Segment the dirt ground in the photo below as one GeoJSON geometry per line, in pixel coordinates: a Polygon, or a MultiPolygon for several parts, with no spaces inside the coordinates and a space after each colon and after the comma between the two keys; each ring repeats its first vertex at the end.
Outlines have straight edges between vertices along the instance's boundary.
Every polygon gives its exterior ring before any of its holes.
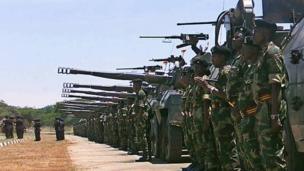
{"type": "Polygon", "coordinates": [[[170,164],[159,161],[145,162],[134,162],[141,156],[133,155],[127,155],[126,151],[121,151],[104,144],[98,144],[87,140],[87,138],[83,138],[71,135],[66,135],[66,140],[62,141],[55,141],[55,136],[52,133],[42,134],[42,140],[38,142],[33,141],[33,135],[27,135],[23,142],[18,144],[10,144],[7,146],[0,148],[0,170],[6,171],[72,171],[77,170],[110,171],[172,171],[180,170],[190,164],[188,163],[180,163],[170,164]]]}
{"type": "Polygon", "coordinates": [[[76,170],[73,166],[66,148],[71,144],[67,140],[63,141],[55,141],[55,135],[42,135],[42,139],[39,143],[32,140],[32,137],[26,137],[23,143],[10,145],[0,148],[0,170],[17,171],[30,171],[34,170],[41,171],[51,171],[72,170],[76,170]]]}
{"type": "Polygon", "coordinates": [[[151,162],[134,162],[141,156],[133,155],[127,155],[127,152],[118,150],[117,148],[113,148],[110,146],[103,144],[98,144],[93,142],[89,142],[86,138],[84,138],[73,136],[66,136],[66,138],[73,144],[68,147],[68,151],[70,155],[71,159],[77,170],[115,171],[179,171],[188,166],[190,163],[165,163],[160,161],[154,160],[151,162]]]}

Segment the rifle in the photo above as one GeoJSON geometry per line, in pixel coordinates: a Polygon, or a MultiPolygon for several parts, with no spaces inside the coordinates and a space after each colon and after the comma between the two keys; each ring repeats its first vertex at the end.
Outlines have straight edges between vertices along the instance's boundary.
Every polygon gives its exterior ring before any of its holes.
{"type": "Polygon", "coordinates": [[[145,73],[154,72],[157,70],[161,70],[162,68],[162,66],[158,65],[154,65],[156,66],[145,66],[141,67],[127,68],[118,68],[115,70],[144,70],[145,73]]]}
{"type": "Polygon", "coordinates": [[[196,45],[196,43],[200,40],[207,40],[209,39],[209,35],[207,34],[201,33],[199,34],[185,34],[170,36],[141,36],[138,38],[156,38],[173,39],[178,39],[182,40],[183,43],[179,45],[176,46],[177,49],[191,45],[196,45]]]}

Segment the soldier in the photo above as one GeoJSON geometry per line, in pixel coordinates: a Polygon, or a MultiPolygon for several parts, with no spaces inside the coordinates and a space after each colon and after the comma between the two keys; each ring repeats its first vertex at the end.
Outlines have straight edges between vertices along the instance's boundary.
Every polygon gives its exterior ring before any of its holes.
{"type": "Polygon", "coordinates": [[[14,131],[14,117],[10,116],[8,120],[7,119],[7,124],[6,128],[7,130],[8,138],[14,138],[13,129],[14,131]]]}
{"type": "Polygon", "coordinates": [[[136,94],[136,98],[134,103],[135,119],[136,140],[136,142],[141,150],[143,151],[143,156],[138,160],[136,161],[146,161],[150,159],[151,157],[148,153],[148,147],[147,136],[150,136],[146,134],[147,125],[148,115],[146,110],[147,100],[146,94],[142,88],[142,80],[140,79],[136,79],[132,81],[133,83],[133,89],[136,94]]]}
{"type": "Polygon", "coordinates": [[[19,139],[23,139],[24,132],[25,130],[24,121],[22,116],[16,116],[16,130],[17,138],[19,139]]]}
{"type": "Polygon", "coordinates": [[[242,118],[240,122],[239,127],[242,139],[241,147],[242,151],[240,155],[243,161],[244,167],[247,170],[264,170],[262,166],[259,146],[258,141],[256,126],[257,121],[255,116],[257,108],[257,106],[254,100],[253,95],[252,89],[253,77],[255,71],[255,67],[257,58],[260,51],[260,47],[253,44],[252,40],[250,41],[246,38],[242,48],[242,57],[248,65],[244,69],[243,77],[239,77],[242,81],[240,86],[241,90],[238,94],[237,102],[237,107],[240,112],[242,118]]]}
{"type": "Polygon", "coordinates": [[[244,151],[242,145],[242,134],[240,129],[240,125],[241,115],[237,104],[239,95],[242,91],[242,84],[244,76],[244,73],[247,68],[247,65],[241,53],[245,37],[250,36],[250,32],[246,29],[242,27],[239,27],[235,29],[235,33],[233,38],[232,40],[233,56],[231,64],[231,68],[228,74],[227,75],[226,92],[227,100],[230,104],[232,109],[231,110],[231,116],[234,123],[234,128],[235,134],[238,153],[239,154],[237,154],[240,160],[241,167],[246,168],[244,169],[249,169],[248,163],[246,163],[244,151]]]}
{"type": "Polygon", "coordinates": [[[128,138],[128,154],[132,155],[133,154],[137,154],[138,152],[138,148],[135,139],[136,139],[135,122],[134,105],[135,98],[133,97],[128,97],[127,111],[127,122],[128,128],[127,126],[128,138]]]}
{"type": "Polygon", "coordinates": [[[59,118],[59,140],[64,140],[65,139],[64,134],[64,122],[63,118],[59,118]]]}
{"type": "Polygon", "coordinates": [[[98,119],[98,125],[99,137],[98,141],[99,143],[103,143],[104,141],[104,116],[105,115],[101,114],[98,119]]]}
{"type": "Polygon", "coordinates": [[[269,23],[263,20],[256,20],[255,24],[253,42],[261,48],[261,51],[256,62],[254,75],[253,76],[252,91],[254,99],[257,105],[256,116],[256,126],[262,162],[263,168],[266,170],[284,170],[286,166],[283,157],[284,145],[283,147],[282,123],[286,117],[286,103],[283,99],[283,94],[282,87],[286,86],[287,79],[281,50],[271,41],[277,28],[276,24],[269,23]]]}
{"type": "Polygon", "coordinates": [[[111,141],[111,145],[113,145],[113,147],[119,147],[120,138],[119,136],[118,127],[117,114],[118,110],[118,106],[119,105],[115,104],[111,106],[110,121],[110,128],[111,132],[110,133],[111,141]]]}
{"type": "Polygon", "coordinates": [[[35,141],[40,141],[41,139],[40,135],[41,127],[40,119],[34,119],[34,126],[33,124],[34,128],[35,136],[35,141]]]}
{"type": "Polygon", "coordinates": [[[60,135],[59,130],[59,121],[60,123],[59,119],[61,118],[57,117],[56,117],[54,122],[54,126],[56,135],[56,140],[59,141],[60,140],[60,136],[59,133],[60,135]]]}
{"type": "Polygon", "coordinates": [[[118,121],[118,125],[120,141],[120,148],[123,150],[127,150],[127,119],[126,110],[125,106],[124,101],[120,101],[119,104],[118,115],[117,119],[118,121]]]}
{"type": "Polygon", "coordinates": [[[213,85],[210,84],[205,80],[201,77],[195,77],[195,81],[196,81],[209,92],[211,93],[211,103],[212,107],[211,112],[211,119],[215,138],[216,146],[217,151],[221,170],[236,170],[239,166],[238,159],[234,159],[236,156],[236,148],[234,130],[234,125],[231,116],[230,106],[226,99],[226,87],[227,77],[231,68],[230,65],[226,65],[231,57],[231,53],[229,49],[225,47],[214,47],[211,49],[212,53],[212,62],[215,68],[219,68],[218,78],[213,85]]]}
{"type": "MultiPolygon", "coordinates": [[[[193,162],[189,169],[206,170],[216,170],[218,167],[216,151],[215,152],[214,136],[212,130],[210,126],[210,120],[208,114],[208,107],[205,103],[208,101],[209,97],[203,89],[197,84],[193,83],[188,89],[185,94],[185,107],[184,111],[187,115],[185,120],[188,121],[184,124],[187,126],[186,132],[188,140],[186,141],[189,143],[188,146],[194,148],[189,150],[192,156],[193,162]]],[[[198,55],[191,60],[191,66],[194,72],[193,77],[200,77],[210,74],[209,68],[210,64],[206,61],[210,58],[210,53],[206,53],[203,55],[198,55]]]]}
{"type": "Polygon", "coordinates": [[[5,133],[6,139],[9,139],[10,137],[9,130],[8,132],[9,122],[9,116],[5,116],[3,122],[3,132],[5,133]]]}

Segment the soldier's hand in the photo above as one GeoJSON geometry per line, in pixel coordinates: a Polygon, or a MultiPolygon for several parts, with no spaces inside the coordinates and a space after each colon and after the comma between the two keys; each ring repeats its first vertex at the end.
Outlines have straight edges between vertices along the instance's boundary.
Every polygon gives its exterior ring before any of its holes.
{"type": "Polygon", "coordinates": [[[208,83],[204,77],[194,77],[194,81],[198,84],[204,88],[207,88],[208,87],[208,83]]]}
{"type": "Polygon", "coordinates": [[[281,122],[279,118],[273,118],[275,119],[271,119],[271,128],[273,133],[277,133],[282,130],[282,126],[283,127],[281,122]]]}

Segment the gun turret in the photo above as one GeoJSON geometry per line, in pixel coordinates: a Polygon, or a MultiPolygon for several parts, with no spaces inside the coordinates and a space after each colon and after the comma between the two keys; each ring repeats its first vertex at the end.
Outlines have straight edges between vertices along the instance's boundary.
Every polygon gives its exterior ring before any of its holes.
{"type": "Polygon", "coordinates": [[[112,92],[99,92],[87,91],[75,90],[67,89],[63,89],[63,93],[79,93],[92,95],[101,96],[109,96],[123,98],[131,97],[135,97],[136,95],[132,93],[122,93],[114,92],[116,93],[112,92]]]}
{"type": "Polygon", "coordinates": [[[162,68],[162,66],[158,65],[154,65],[156,66],[145,66],[141,67],[127,68],[118,68],[115,70],[144,70],[145,73],[154,72],[157,70],[161,70],[162,68]]]}
{"type": "Polygon", "coordinates": [[[184,34],[172,36],[141,36],[138,38],[156,38],[173,39],[179,39],[183,41],[183,43],[179,45],[176,46],[176,48],[180,48],[185,47],[191,45],[196,45],[199,40],[207,40],[209,39],[209,35],[207,34],[202,33],[198,34],[184,34]]]}
{"type": "Polygon", "coordinates": [[[71,68],[60,68],[62,67],[58,68],[58,73],[61,74],[77,74],[88,75],[105,78],[111,79],[122,80],[129,80],[140,79],[147,82],[151,84],[167,84],[172,78],[171,76],[161,75],[141,74],[123,73],[119,73],[101,72],[89,71],[73,69],[71,68]]]}
{"type": "Polygon", "coordinates": [[[176,64],[174,63],[178,62],[180,66],[181,67],[187,64],[184,59],[180,54],[180,56],[176,56],[172,55],[170,57],[166,58],[154,59],[154,58],[148,61],[159,62],[166,62],[176,64]]]}

